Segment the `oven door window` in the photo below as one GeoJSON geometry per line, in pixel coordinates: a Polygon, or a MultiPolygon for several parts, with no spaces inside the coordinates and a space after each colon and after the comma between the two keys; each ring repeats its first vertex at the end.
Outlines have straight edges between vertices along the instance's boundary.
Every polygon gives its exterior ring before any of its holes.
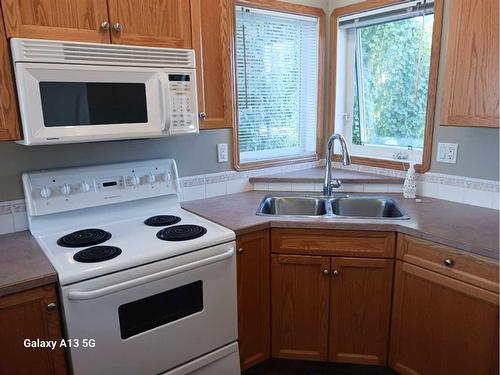
{"type": "Polygon", "coordinates": [[[43,117],[45,127],[80,126],[148,123],[146,96],[146,87],[144,83],[94,82],[45,82],[39,83],[43,117]]]}
{"type": "Polygon", "coordinates": [[[202,281],[197,281],[186,285],[142,299],[119,306],[118,311],[120,324],[121,338],[125,339],[168,323],[170,323],[203,310],[203,294],[202,281]]]}

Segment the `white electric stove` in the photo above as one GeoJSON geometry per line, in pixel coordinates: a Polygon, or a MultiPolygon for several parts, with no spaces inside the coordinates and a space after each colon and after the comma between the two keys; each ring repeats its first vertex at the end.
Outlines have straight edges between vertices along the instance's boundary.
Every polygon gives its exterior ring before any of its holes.
{"type": "Polygon", "coordinates": [[[30,230],[58,272],[66,335],[81,345],[68,349],[73,374],[107,373],[231,375],[240,373],[237,339],[235,234],[228,229],[183,210],[179,202],[179,180],[175,161],[171,159],[154,160],[26,173],[23,180],[30,230]],[[91,341],[95,346],[83,345],[91,341]]]}

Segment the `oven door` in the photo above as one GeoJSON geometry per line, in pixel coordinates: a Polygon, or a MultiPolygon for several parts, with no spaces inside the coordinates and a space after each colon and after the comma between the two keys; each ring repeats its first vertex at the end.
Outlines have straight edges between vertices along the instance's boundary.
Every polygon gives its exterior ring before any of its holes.
{"type": "Polygon", "coordinates": [[[35,63],[16,63],[15,68],[24,139],[21,143],[28,145],[41,144],[68,143],[155,137],[162,136],[168,115],[163,96],[168,93],[165,80],[158,69],[150,68],[110,66],[49,64],[35,63]]]}
{"type": "Polygon", "coordinates": [[[73,374],[157,374],[174,368],[234,342],[237,337],[236,272],[234,242],[201,250],[158,262],[63,287],[62,291],[63,307],[67,336],[76,345],[69,349],[73,374]],[[95,343],[94,347],[85,343],[95,343]]]}

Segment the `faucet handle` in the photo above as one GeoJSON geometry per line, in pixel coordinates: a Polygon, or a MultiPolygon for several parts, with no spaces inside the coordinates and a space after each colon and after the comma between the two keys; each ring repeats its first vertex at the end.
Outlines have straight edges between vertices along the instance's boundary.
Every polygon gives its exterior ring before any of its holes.
{"type": "Polygon", "coordinates": [[[332,188],[336,188],[336,189],[341,187],[342,183],[340,179],[334,179],[336,180],[332,180],[331,179],[330,184],[332,188]]]}

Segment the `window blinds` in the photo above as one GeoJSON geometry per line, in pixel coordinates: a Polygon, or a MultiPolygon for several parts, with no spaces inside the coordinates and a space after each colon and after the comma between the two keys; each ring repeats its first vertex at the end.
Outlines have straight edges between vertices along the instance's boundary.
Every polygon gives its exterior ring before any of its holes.
{"type": "Polygon", "coordinates": [[[356,14],[344,16],[339,19],[338,23],[339,29],[345,29],[363,27],[395,21],[434,13],[434,0],[419,0],[417,1],[407,1],[399,3],[395,5],[388,6],[356,14]]]}
{"type": "Polygon", "coordinates": [[[252,8],[236,6],[237,97],[238,101],[240,162],[246,162],[315,154],[316,150],[316,137],[318,90],[318,57],[319,37],[318,20],[314,18],[252,8]]]}

